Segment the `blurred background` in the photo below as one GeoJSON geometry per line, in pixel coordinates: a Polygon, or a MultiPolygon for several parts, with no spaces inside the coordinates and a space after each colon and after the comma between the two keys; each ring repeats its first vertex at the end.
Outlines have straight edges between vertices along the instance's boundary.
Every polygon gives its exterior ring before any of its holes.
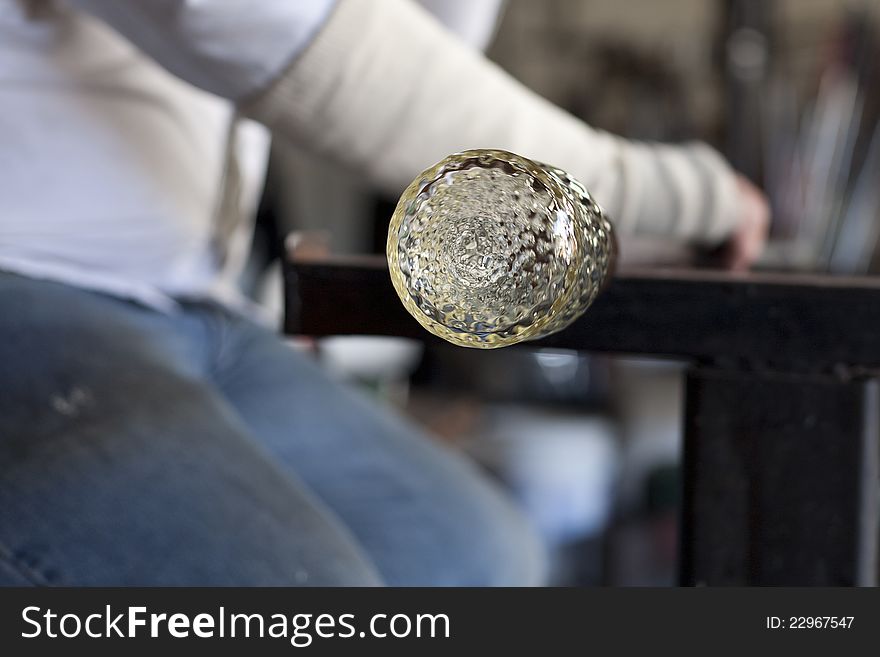
{"type": "MultiPolygon", "coordinates": [[[[723,151],[737,168],[766,190],[773,208],[772,239],[761,268],[823,272],[835,275],[868,275],[880,270],[880,50],[880,0],[515,0],[506,1],[498,22],[473,26],[470,39],[517,79],[591,124],[633,138],[670,141],[704,139],[723,151]]],[[[595,357],[571,352],[529,348],[482,352],[389,339],[340,337],[307,344],[341,378],[358,382],[387,403],[401,407],[439,439],[468,452],[512,491],[553,549],[555,584],[672,585],[676,576],[682,393],[681,364],[595,357]]],[[[395,200],[378,196],[352,172],[343,171],[280,143],[274,147],[251,280],[255,294],[278,311],[280,277],[271,259],[282,254],[280,235],[299,248],[338,253],[383,253],[387,226],[395,200]]],[[[676,244],[622,240],[622,266],[689,265],[702,262],[702,255],[676,244]]]]}

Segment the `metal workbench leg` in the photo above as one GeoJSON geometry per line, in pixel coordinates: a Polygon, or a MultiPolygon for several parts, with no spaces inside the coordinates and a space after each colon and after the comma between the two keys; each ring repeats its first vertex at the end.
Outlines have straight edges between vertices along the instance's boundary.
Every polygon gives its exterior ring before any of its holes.
{"type": "Polygon", "coordinates": [[[695,367],[687,374],[681,566],[681,582],[686,585],[871,585],[877,584],[878,494],[878,443],[880,436],[877,381],[848,380],[832,375],[803,375],[744,372],[695,367]]]}

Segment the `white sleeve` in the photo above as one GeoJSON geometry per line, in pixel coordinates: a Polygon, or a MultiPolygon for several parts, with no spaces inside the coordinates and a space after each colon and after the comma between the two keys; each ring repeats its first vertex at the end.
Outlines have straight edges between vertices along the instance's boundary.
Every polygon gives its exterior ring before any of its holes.
{"type": "Polygon", "coordinates": [[[71,5],[86,11],[106,22],[128,40],[178,77],[217,95],[234,100],[245,98],[264,88],[304,49],[329,16],[337,0],[70,0],[71,5]]]}
{"type": "Polygon", "coordinates": [[[419,171],[448,154],[468,148],[502,148],[567,169],[587,186],[622,231],[678,237],[709,243],[719,242],[735,225],[736,195],[734,174],[719,155],[703,144],[684,147],[631,142],[591,128],[522,86],[444,28],[422,8],[405,0],[68,0],[100,18],[173,73],[199,87],[237,102],[241,110],[281,135],[356,169],[366,178],[397,194],[419,171]]]}
{"type": "Polygon", "coordinates": [[[277,134],[340,161],[391,192],[399,193],[418,172],[450,153],[469,148],[501,148],[566,169],[585,184],[621,231],[676,237],[715,244],[728,235],[736,220],[736,189],[734,173],[716,152],[704,145],[673,146],[629,141],[591,128],[521,85],[475,50],[454,37],[421,7],[407,0],[340,0],[328,21],[301,55],[265,90],[241,104],[242,111],[272,128],[277,134]]]}

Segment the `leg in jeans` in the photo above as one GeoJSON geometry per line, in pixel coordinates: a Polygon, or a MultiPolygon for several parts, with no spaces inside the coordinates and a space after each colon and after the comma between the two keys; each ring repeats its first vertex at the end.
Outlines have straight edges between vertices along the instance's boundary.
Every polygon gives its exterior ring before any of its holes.
{"type": "Polygon", "coordinates": [[[339,516],[373,560],[386,582],[392,585],[535,585],[543,582],[543,553],[535,537],[506,499],[471,463],[356,393],[330,380],[316,365],[284,344],[275,334],[231,316],[223,356],[215,374],[217,385],[262,447],[274,455],[280,464],[305,482],[339,516]]]}
{"type": "Polygon", "coordinates": [[[332,512],[254,440],[234,411],[202,377],[209,354],[207,335],[198,335],[198,328],[128,304],[55,284],[0,273],[0,584],[119,585],[369,585],[382,583],[372,563],[332,512]]]}
{"type": "Polygon", "coordinates": [[[57,285],[0,274],[0,305],[17,311],[0,315],[0,560],[0,583],[119,584],[375,584],[527,584],[540,582],[540,549],[505,499],[467,463],[325,377],[314,365],[290,350],[274,335],[210,305],[192,304],[172,318],[122,302],[57,285]]]}

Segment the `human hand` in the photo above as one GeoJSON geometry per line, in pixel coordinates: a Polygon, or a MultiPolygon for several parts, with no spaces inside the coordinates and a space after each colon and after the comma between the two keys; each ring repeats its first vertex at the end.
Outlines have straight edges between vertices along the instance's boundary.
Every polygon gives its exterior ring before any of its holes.
{"type": "Polygon", "coordinates": [[[767,241],[770,222],[770,207],[762,191],[742,175],[737,175],[737,184],[740,200],[739,219],[736,227],[722,247],[722,259],[725,266],[731,270],[740,271],[747,270],[759,257],[767,241]]]}

